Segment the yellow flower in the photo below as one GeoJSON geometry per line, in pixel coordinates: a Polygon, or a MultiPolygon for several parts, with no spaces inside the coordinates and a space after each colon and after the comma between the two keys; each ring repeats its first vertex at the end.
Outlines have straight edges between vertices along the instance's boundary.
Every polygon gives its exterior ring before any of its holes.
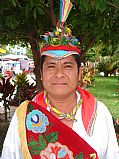
{"type": "Polygon", "coordinates": [[[66,33],[71,33],[71,29],[67,27],[66,28],[66,33]]]}
{"type": "Polygon", "coordinates": [[[56,30],[55,35],[58,36],[59,34],[58,30],[57,32],[56,30]]]}

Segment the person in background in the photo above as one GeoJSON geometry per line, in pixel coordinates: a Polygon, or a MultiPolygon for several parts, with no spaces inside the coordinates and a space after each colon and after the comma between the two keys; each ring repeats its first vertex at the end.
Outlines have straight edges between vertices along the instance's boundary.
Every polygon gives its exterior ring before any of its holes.
{"type": "Polygon", "coordinates": [[[16,67],[15,69],[15,64],[12,64],[11,68],[12,74],[12,76],[15,76],[16,75],[15,71],[16,67]]]}
{"type": "Polygon", "coordinates": [[[0,66],[0,74],[2,74],[2,66],[0,66]]]}
{"type": "Polygon", "coordinates": [[[81,76],[81,71],[80,67],[81,63],[81,51],[79,47],[80,46],[78,41],[75,37],[71,35],[71,31],[69,27],[62,25],[64,24],[59,22],[54,32],[48,32],[43,36],[44,42],[41,48],[40,53],[41,59],[40,63],[42,83],[44,88],[41,92],[36,95],[32,101],[25,101],[17,108],[9,127],[4,143],[3,148],[2,155],[2,159],[35,159],[39,158],[44,159],[81,159],[79,158],[88,159],[119,159],[119,149],[114,128],[113,123],[112,117],[106,106],[101,102],[96,99],[91,93],[86,90],[82,89],[78,84],[80,80],[81,76]]]}

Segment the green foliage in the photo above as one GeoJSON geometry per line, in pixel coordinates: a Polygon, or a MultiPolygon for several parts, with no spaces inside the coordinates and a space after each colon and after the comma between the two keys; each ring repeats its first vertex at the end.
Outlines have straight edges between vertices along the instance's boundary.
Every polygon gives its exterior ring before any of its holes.
{"type": "Polygon", "coordinates": [[[94,68],[96,67],[93,67],[93,63],[89,62],[88,61],[86,65],[82,67],[82,77],[80,83],[79,83],[81,87],[86,88],[92,86],[92,85],[94,82],[94,78],[97,72],[98,71],[94,68]]]}
{"type": "Polygon", "coordinates": [[[2,98],[1,96],[0,101],[3,101],[3,104],[5,108],[5,121],[9,120],[7,118],[7,110],[11,110],[10,109],[9,105],[10,107],[10,102],[12,99],[11,98],[15,89],[15,86],[11,84],[10,79],[11,78],[5,79],[4,77],[0,76],[0,93],[2,94],[2,98]]]}
{"type": "Polygon", "coordinates": [[[15,6],[16,7],[18,3],[18,1],[16,0],[9,0],[12,2],[13,6],[15,6]]]}
{"type": "MultiPolygon", "coordinates": [[[[9,101],[7,100],[12,98],[11,97],[14,91],[15,87],[15,86],[11,84],[10,79],[11,78],[5,79],[5,78],[1,76],[0,79],[0,93],[2,93],[2,98],[0,99],[4,101],[4,105],[5,104],[9,101]]],[[[6,105],[8,109],[10,108],[6,105]]]]}
{"type": "Polygon", "coordinates": [[[119,62],[119,54],[117,54],[119,53],[115,54],[112,56],[108,56],[100,57],[100,60],[97,66],[98,71],[100,72],[104,72],[104,76],[108,76],[109,72],[110,74],[114,73],[114,71],[118,68],[119,62]]]}
{"type": "Polygon", "coordinates": [[[95,77],[95,78],[94,82],[92,86],[87,88],[96,98],[104,103],[110,111],[114,119],[118,119],[119,117],[119,82],[118,77],[95,77]]]}
{"type": "Polygon", "coordinates": [[[14,80],[14,82],[16,86],[17,91],[16,92],[15,96],[13,100],[15,103],[15,105],[18,105],[22,102],[26,100],[29,100],[33,99],[33,98],[36,94],[37,93],[36,88],[37,87],[32,84],[29,84],[29,80],[27,79],[27,75],[24,73],[19,73],[21,74],[17,74],[14,80]]]}
{"type": "Polygon", "coordinates": [[[16,16],[14,15],[12,16],[7,16],[6,19],[6,25],[10,28],[14,30],[19,24],[19,22],[16,16]]]}
{"type": "Polygon", "coordinates": [[[21,74],[17,74],[14,80],[14,82],[18,89],[21,89],[19,88],[29,84],[29,82],[27,78],[27,75],[24,73],[19,73],[21,74]]]}

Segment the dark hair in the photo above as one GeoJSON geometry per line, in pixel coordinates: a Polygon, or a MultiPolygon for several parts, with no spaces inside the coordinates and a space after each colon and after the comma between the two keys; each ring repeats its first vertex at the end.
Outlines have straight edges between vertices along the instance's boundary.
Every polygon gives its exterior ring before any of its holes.
{"type": "MultiPolygon", "coordinates": [[[[77,64],[78,72],[81,65],[81,63],[80,56],[76,54],[71,55],[73,56],[77,64]]],[[[46,56],[44,55],[42,56],[41,57],[40,62],[40,66],[41,72],[42,74],[43,64],[44,63],[46,56]]]]}

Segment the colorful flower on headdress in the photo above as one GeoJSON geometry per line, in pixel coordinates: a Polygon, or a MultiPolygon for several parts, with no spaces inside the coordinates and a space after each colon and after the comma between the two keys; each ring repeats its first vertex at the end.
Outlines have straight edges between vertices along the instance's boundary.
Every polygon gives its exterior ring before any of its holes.
{"type": "Polygon", "coordinates": [[[66,145],[63,145],[58,142],[54,142],[56,143],[49,143],[47,147],[43,150],[41,151],[40,156],[42,159],[74,159],[73,154],[68,148],[66,145]]]}
{"type": "Polygon", "coordinates": [[[35,133],[44,133],[46,130],[46,126],[50,124],[49,123],[47,116],[44,116],[46,115],[41,112],[42,111],[36,110],[32,110],[32,112],[31,112],[27,115],[26,122],[27,129],[33,131],[35,133]]]}
{"type": "Polygon", "coordinates": [[[71,29],[67,26],[63,26],[62,28],[61,23],[58,23],[58,25],[54,30],[53,32],[48,32],[44,34],[46,35],[42,35],[40,36],[43,41],[43,45],[49,46],[50,45],[65,45],[69,44],[73,46],[78,46],[79,48],[80,44],[80,43],[78,39],[71,35],[71,29]]]}

